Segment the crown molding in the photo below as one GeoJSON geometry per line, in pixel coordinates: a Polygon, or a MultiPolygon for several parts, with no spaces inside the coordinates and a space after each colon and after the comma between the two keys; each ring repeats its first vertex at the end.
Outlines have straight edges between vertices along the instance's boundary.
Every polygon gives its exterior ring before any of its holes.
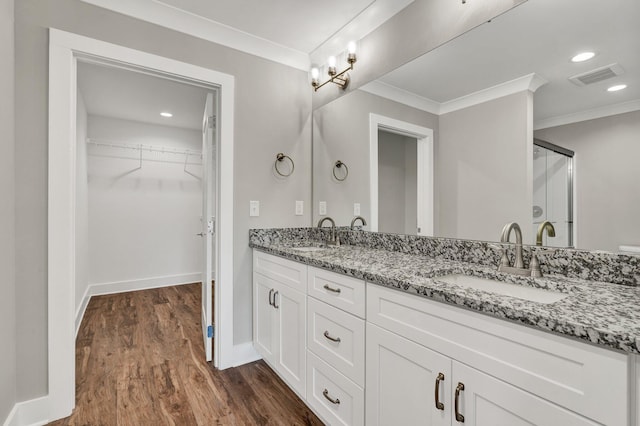
{"type": "Polygon", "coordinates": [[[379,81],[374,81],[363,86],[360,89],[378,96],[416,108],[433,114],[440,115],[455,111],[512,94],[525,91],[534,92],[548,81],[534,73],[510,81],[442,103],[429,99],[379,81]]]}
{"type": "Polygon", "coordinates": [[[553,117],[537,121],[534,124],[534,130],[538,130],[584,121],[616,115],[640,110],[640,99],[632,101],[591,109],[570,114],[553,117]]]}
{"type": "Polygon", "coordinates": [[[466,108],[519,92],[528,91],[534,92],[548,81],[534,73],[532,73],[498,85],[485,89],[442,103],[440,107],[440,114],[444,114],[466,108]]]}
{"type": "Polygon", "coordinates": [[[422,97],[411,92],[400,89],[394,86],[389,85],[377,80],[360,87],[359,89],[372,94],[424,111],[437,115],[439,115],[441,104],[430,99],[422,97]]]}
{"type": "Polygon", "coordinates": [[[81,1],[138,19],[162,26],[180,32],[228,47],[301,70],[308,71],[310,66],[310,60],[308,54],[250,34],[220,23],[165,4],[157,0],[81,0],[81,1]]]}

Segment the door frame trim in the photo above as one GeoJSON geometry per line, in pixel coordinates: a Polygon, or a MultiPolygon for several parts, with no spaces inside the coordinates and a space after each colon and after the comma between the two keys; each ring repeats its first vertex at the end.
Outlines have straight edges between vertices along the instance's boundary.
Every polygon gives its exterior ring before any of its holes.
{"type": "Polygon", "coordinates": [[[370,144],[369,148],[370,156],[370,232],[378,232],[378,192],[379,188],[378,177],[378,131],[381,130],[417,139],[417,157],[418,161],[417,174],[417,192],[418,226],[421,230],[417,235],[434,236],[434,152],[433,129],[417,125],[377,114],[369,113],[370,120],[369,135],[370,144]]]}
{"type": "Polygon", "coordinates": [[[219,239],[219,268],[216,268],[215,305],[214,313],[216,328],[214,366],[222,369],[234,366],[233,324],[233,224],[234,76],[209,69],[51,28],[49,35],[48,219],[48,377],[49,419],[58,419],[70,415],[75,405],[75,216],[77,56],[90,56],[184,77],[191,80],[218,87],[220,92],[220,131],[219,172],[224,178],[219,183],[218,203],[219,213],[217,235],[219,239]]]}

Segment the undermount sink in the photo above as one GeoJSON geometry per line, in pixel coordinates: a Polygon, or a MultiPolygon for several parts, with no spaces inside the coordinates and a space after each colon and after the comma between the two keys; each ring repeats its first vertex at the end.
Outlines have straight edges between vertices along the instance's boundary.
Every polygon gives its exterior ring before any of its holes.
{"type": "Polygon", "coordinates": [[[567,297],[567,294],[549,290],[520,285],[462,274],[453,274],[434,278],[437,280],[467,288],[471,288],[497,294],[526,300],[544,304],[549,304],[557,302],[567,297]]]}

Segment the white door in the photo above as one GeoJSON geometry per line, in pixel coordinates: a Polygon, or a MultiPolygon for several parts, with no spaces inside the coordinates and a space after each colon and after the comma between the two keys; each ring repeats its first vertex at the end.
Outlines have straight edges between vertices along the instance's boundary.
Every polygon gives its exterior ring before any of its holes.
{"type": "Polygon", "coordinates": [[[213,265],[212,259],[213,253],[214,222],[213,213],[215,165],[214,158],[215,149],[214,144],[214,102],[213,94],[209,93],[206,100],[203,121],[202,172],[202,222],[203,262],[201,295],[202,315],[202,328],[206,357],[206,361],[212,361],[212,342],[214,330],[213,325],[212,293],[213,265]]]}
{"type": "Polygon", "coordinates": [[[278,325],[276,369],[291,387],[304,397],[306,390],[306,295],[277,282],[273,296],[273,306],[276,310],[277,321],[278,325]]]}
{"type": "Polygon", "coordinates": [[[465,365],[454,361],[453,366],[453,380],[451,384],[452,398],[454,402],[454,410],[453,425],[477,426],[529,426],[533,425],[594,426],[599,424],[559,406],[465,365]],[[455,413],[455,404],[457,398],[459,412],[455,413]],[[456,388],[460,389],[456,395],[456,388]]]}
{"type": "Polygon", "coordinates": [[[372,426],[381,425],[451,425],[453,409],[450,396],[452,383],[450,359],[414,342],[369,323],[367,323],[366,336],[366,424],[372,426]]]}
{"type": "Polygon", "coordinates": [[[254,339],[254,345],[256,349],[268,363],[275,364],[276,343],[278,330],[277,327],[277,318],[275,312],[273,300],[277,284],[272,280],[261,274],[253,273],[254,299],[253,323],[254,339]]]}

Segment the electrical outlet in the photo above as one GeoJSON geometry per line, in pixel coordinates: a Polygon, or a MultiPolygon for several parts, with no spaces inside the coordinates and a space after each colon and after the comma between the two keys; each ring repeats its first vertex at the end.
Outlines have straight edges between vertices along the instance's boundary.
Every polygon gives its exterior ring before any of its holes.
{"type": "Polygon", "coordinates": [[[327,205],[326,201],[320,201],[319,204],[319,215],[326,215],[327,213],[327,205]]]}
{"type": "Polygon", "coordinates": [[[252,217],[256,217],[259,216],[259,201],[250,201],[250,214],[248,214],[252,217]]]}
{"type": "Polygon", "coordinates": [[[359,216],[361,214],[360,203],[354,203],[353,208],[353,215],[355,216],[359,216]]]}
{"type": "Polygon", "coordinates": [[[297,200],[295,204],[295,215],[299,216],[303,215],[304,207],[304,202],[300,200],[297,200]]]}

